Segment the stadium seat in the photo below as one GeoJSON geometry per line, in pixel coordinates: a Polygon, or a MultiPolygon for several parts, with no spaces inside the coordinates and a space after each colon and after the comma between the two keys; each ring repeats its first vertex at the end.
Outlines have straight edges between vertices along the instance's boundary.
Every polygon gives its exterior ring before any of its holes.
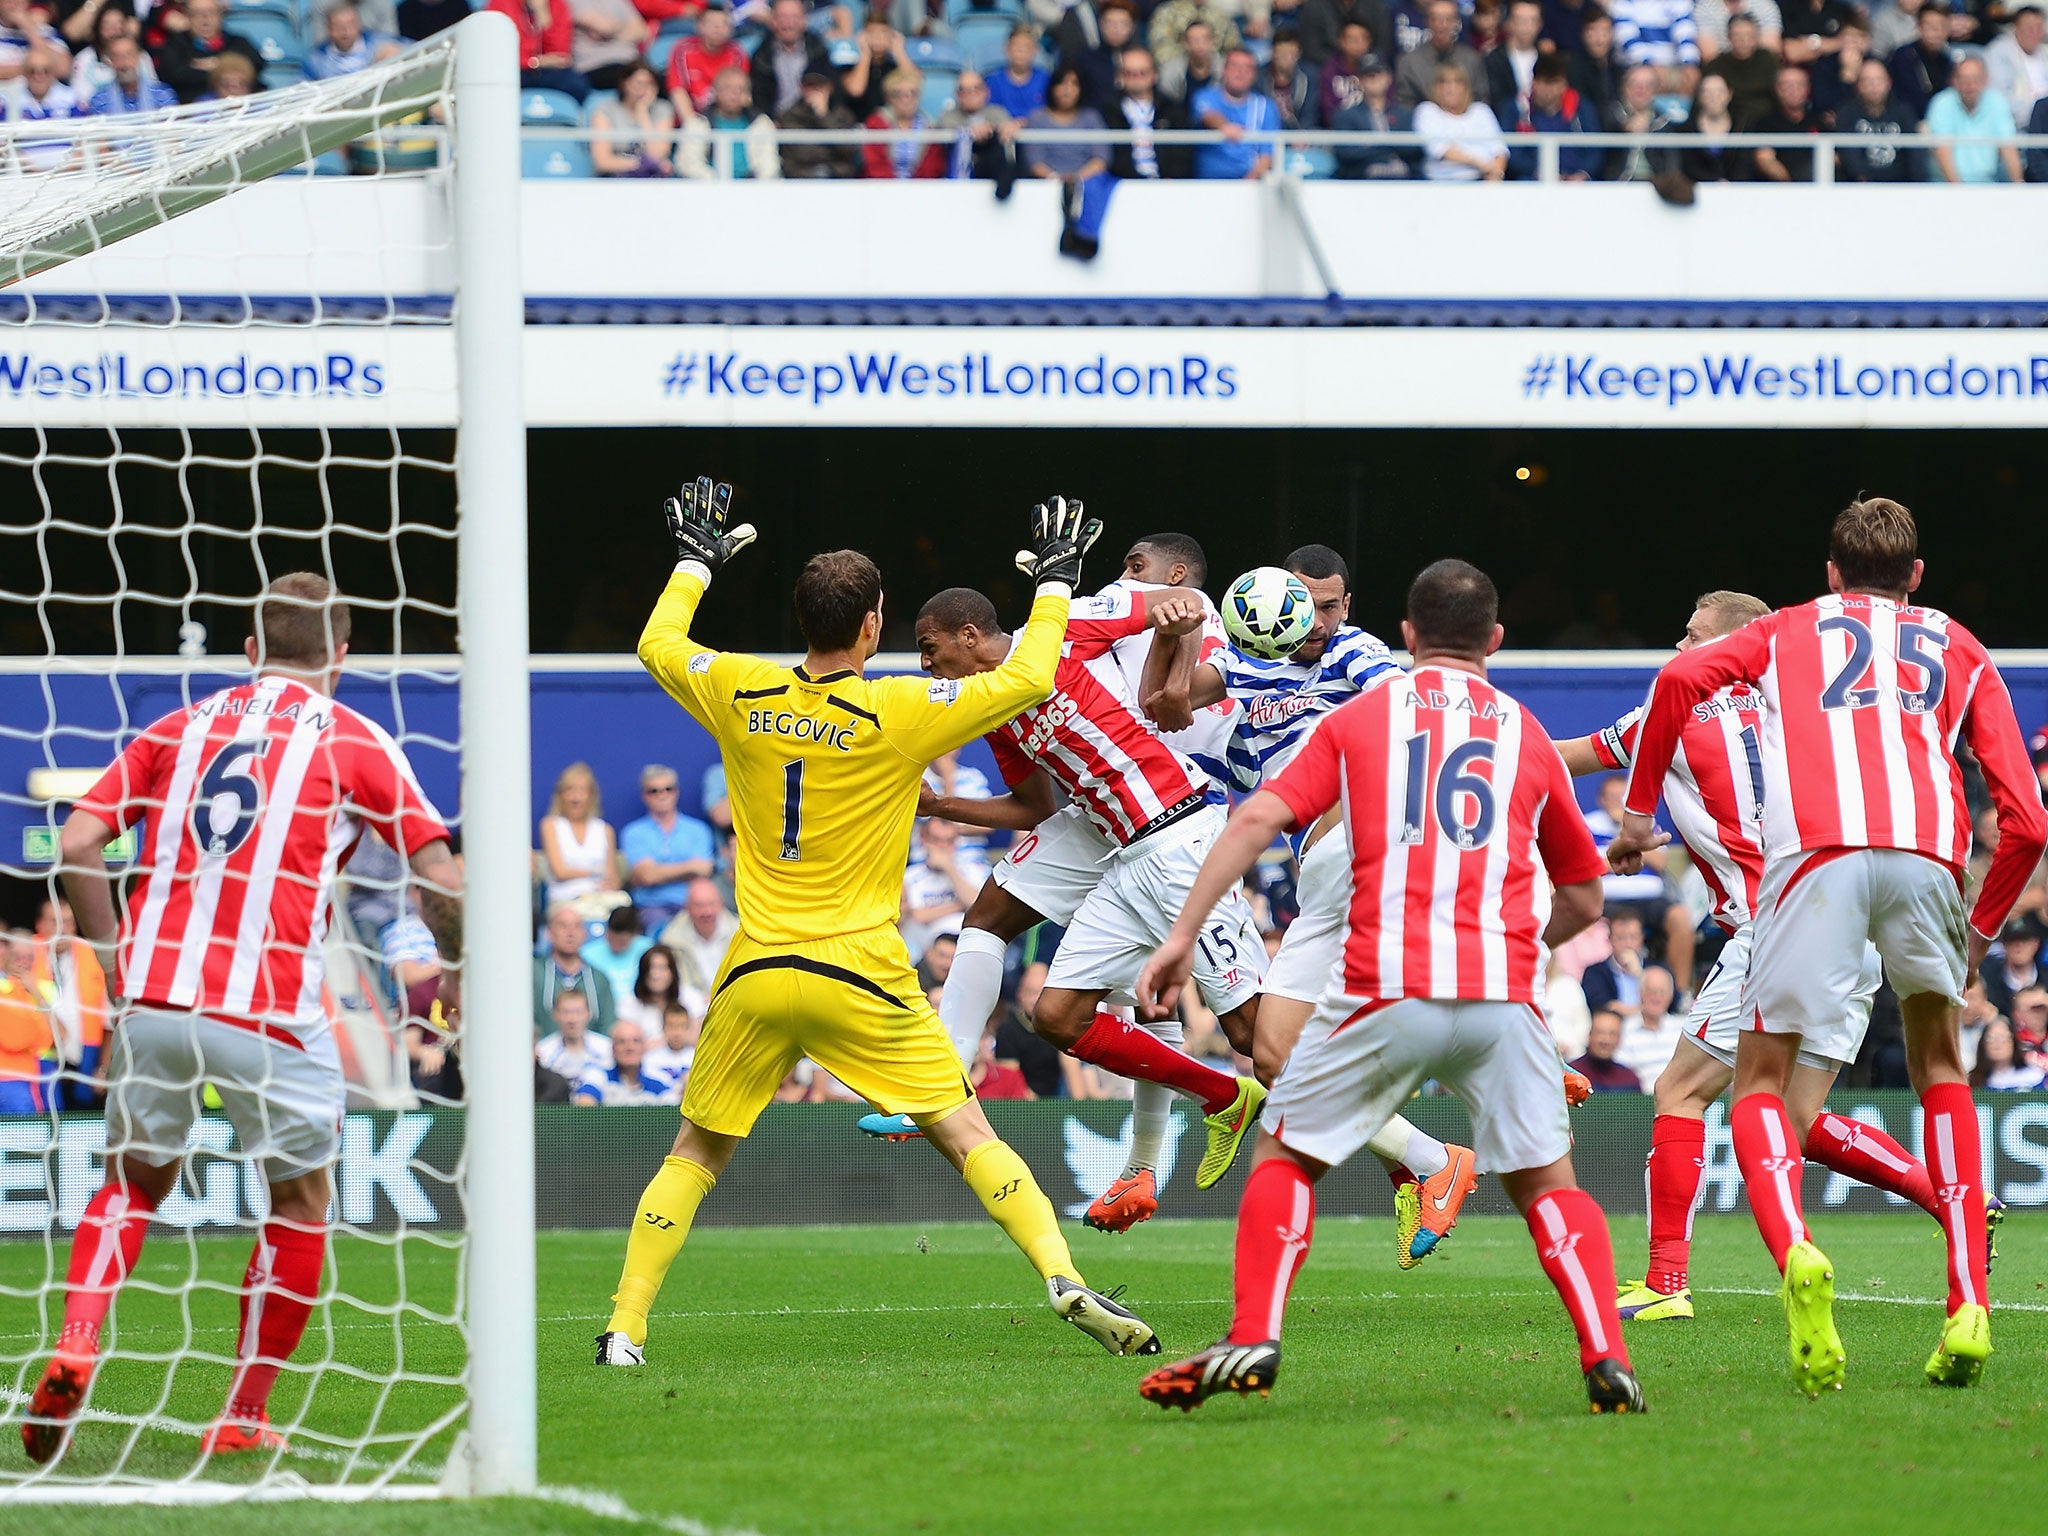
{"type": "Polygon", "coordinates": [[[352,172],[346,156],[341,150],[330,150],[316,157],[312,164],[312,174],[317,175],[348,175],[352,172]]]}
{"type": "Polygon", "coordinates": [[[524,177],[530,179],[568,179],[591,178],[595,173],[587,145],[580,140],[527,138],[522,140],[522,169],[524,177]]]}
{"type": "Polygon", "coordinates": [[[618,105],[618,96],[616,91],[594,91],[583,104],[580,119],[583,126],[589,126],[593,112],[603,107],[618,105]]]}
{"type": "Polygon", "coordinates": [[[303,83],[305,77],[302,66],[295,62],[272,65],[266,64],[260,72],[261,84],[265,90],[278,90],[303,83]]]}
{"type": "Polygon", "coordinates": [[[521,120],[523,124],[580,125],[582,121],[582,108],[575,98],[564,92],[550,89],[523,90],[520,99],[521,120]]]}
{"type": "Polygon", "coordinates": [[[273,8],[233,10],[223,18],[223,29],[228,35],[241,38],[254,46],[265,66],[303,63],[306,50],[294,26],[283,12],[273,8]]]}
{"type": "Polygon", "coordinates": [[[753,27],[736,34],[736,38],[744,53],[751,59],[758,50],[766,34],[760,30],[753,27]]]}
{"type": "Polygon", "coordinates": [[[949,38],[935,37],[914,37],[905,39],[906,55],[912,64],[923,71],[940,70],[958,71],[965,65],[965,56],[956,42],[949,38]]]}
{"type": "Polygon", "coordinates": [[[1004,16],[1011,24],[1023,17],[1025,10],[1023,0],[947,0],[946,17],[948,24],[954,28],[956,37],[962,19],[994,15],[1004,16]]]}
{"type": "Polygon", "coordinates": [[[967,61],[983,73],[1003,67],[1004,44],[1014,24],[1014,18],[1008,15],[975,13],[963,16],[955,25],[955,43],[967,61]]]}
{"type": "Polygon", "coordinates": [[[841,70],[849,69],[858,62],[860,45],[857,39],[849,38],[832,39],[826,44],[828,58],[834,67],[841,70]]]}
{"type": "Polygon", "coordinates": [[[1284,161],[1284,168],[1290,174],[1302,179],[1331,179],[1335,176],[1336,160],[1333,151],[1320,147],[1298,147],[1287,150],[1284,161]]]}
{"type": "Polygon", "coordinates": [[[924,80],[920,110],[935,118],[948,106],[953,103],[959,71],[951,69],[933,69],[924,71],[924,80]]]}
{"type": "Polygon", "coordinates": [[[644,56],[649,64],[664,81],[670,57],[674,50],[684,40],[681,34],[664,33],[653,38],[645,45],[644,56]]]}

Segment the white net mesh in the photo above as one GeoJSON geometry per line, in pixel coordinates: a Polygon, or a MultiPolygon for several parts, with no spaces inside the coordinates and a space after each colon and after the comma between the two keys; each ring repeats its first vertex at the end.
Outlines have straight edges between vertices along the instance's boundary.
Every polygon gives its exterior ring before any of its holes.
{"type": "MultiPolygon", "coordinates": [[[[183,1015],[167,1052],[115,1018],[90,948],[67,940],[55,860],[70,804],[153,722],[252,678],[241,651],[260,592],[286,571],[324,575],[354,615],[350,659],[335,697],[389,732],[429,800],[454,827],[457,807],[455,394],[451,309],[451,38],[341,80],[170,113],[0,128],[0,413],[0,915],[13,930],[0,998],[0,1381],[20,1422],[65,1331],[68,1270],[82,1265],[88,1291],[110,1292],[124,1271],[111,1224],[82,1220],[102,1182],[109,1075],[148,1084],[151,1114],[113,1127],[158,1160],[188,1154],[104,1323],[89,1390],[50,1462],[0,1453],[0,1495],[215,1496],[229,1483],[364,1491],[435,1482],[464,1414],[462,1137],[459,1076],[431,1000],[437,958],[399,856],[368,840],[337,882],[332,927],[311,937],[327,965],[297,1035],[332,1044],[347,1103],[316,1074],[310,1107],[300,1048],[183,1015]],[[267,1404],[284,1445],[209,1455],[205,1438],[292,1297],[289,1224],[270,1219],[264,1156],[286,1151],[325,1101],[342,1118],[312,1315],[267,1404]],[[164,1125],[190,1122],[185,1144],[147,1148],[164,1125]]],[[[155,814],[106,851],[119,901],[142,903],[155,814]]],[[[274,780],[254,811],[221,790],[190,814],[257,832],[276,797],[274,780]]],[[[235,929],[259,968],[284,940],[271,913],[235,929]]]]}

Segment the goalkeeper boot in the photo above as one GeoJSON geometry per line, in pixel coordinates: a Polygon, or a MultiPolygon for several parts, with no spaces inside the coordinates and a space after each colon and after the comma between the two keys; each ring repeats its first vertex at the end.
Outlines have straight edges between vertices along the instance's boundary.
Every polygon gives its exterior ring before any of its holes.
{"type": "Polygon", "coordinates": [[[1448,1160],[1445,1167],[1426,1180],[1400,1186],[1396,1192],[1397,1234],[1397,1261],[1402,1269],[1414,1269],[1438,1246],[1457,1221],[1462,1205],[1477,1186],[1476,1160],[1471,1149],[1447,1143],[1448,1160]]]}
{"type": "Polygon", "coordinates": [[[1788,1328],[1791,1367],[1794,1384],[1811,1400],[1828,1390],[1841,1391],[1845,1376],[1845,1352],[1832,1316],[1834,1293],[1832,1265],[1811,1242],[1794,1243],[1787,1252],[1781,1295],[1788,1328]]]}
{"type": "Polygon", "coordinates": [[[1083,1217],[1083,1224],[1093,1229],[1119,1235],[1155,1214],[1158,1207],[1155,1175],[1151,1169],[1142,1169],[1137,1174],[1118,1177],[1088,1208],[1083,1217]]]}
{"type": "Polygon", "coordinates": [[[2006,1220],[2007,1210],[2003,1201],[1987,1193],[1985,1202],[1987,1255],[1986,1260],[1986,1271],[1987,1277],[1998,1258],[1997,1241],[1998,1231],[2006,1220]]]}
{"type": "Polygon", "coordinates": [[[1621,1288],[1617,1307],[1620,1320],[1648,1322],[1671,1319],[1693,1319],[1695,1314],[1688,1286],[1671,1293],[1660,1292],[1644,1280],[1629,1283],[1621,1288]]]}
{"type": "Polygon", "coordinates": [[[1630,1370],[1614,1358],[1603,1358],[1584,1374],[1591,1412],[1595,1414],[1639,1414],[1647,1412],[1647,1406],[1639,1383],[1630,1370]]]}
{"type": "Polygon", "coordinates": [[[267,1410],[257,1408],[253,1414],[243,1414],[224,1419],[211,1427],[201,1439],[201,1453],[209,1456],[246,1453],[253,1451],[279,1451],[289,1448],[286,1439],[271,1428],[267,1410]]]}
{"type": "Polygon", "coordinates": [[[1928,1381],[1938,1385],[1967,1386],[1976,1384],[1980,1379],[1991,1349],[1988,1310],[1980,1304],[1966,1303],[1947,1319],[1940,1342],[1924,1368],[1928,1381]]]}
{"type": "Polygon", "coordinates": [[[1220,1391],[1267,1397],[1276,1379],[1281,1349],[1277,1339],[1250,1344],[1235,1344],[1225,1340],[1196,1355],[1153,1371],[1140,1382],[1138,1390],[1143,1398],[1164,1408],[1178,1406],[1186,1413],[1220,1391]]]}
{"type": "Polygon", "coordinates": [[[644,1349],[632,1343],[625,1332],[611,1331],[596,1336],[595,1364],[599,1366],[633,1367],[644,1364],[644,1349]]]}
{"type": "Polygon", "coordinates": [[[858,1130],[870,1136],[889,1142],[902,1142],[922,1138],[923,1132],[909,1115],[894,1115],[872,1112],[861,1117],[857,1123],[858,1130]]]}
{"type": "Polygon", "coordinates": [[[1054,1311],[1116,1355],[1148,1355],[1162,1352],[1151,1327],[1119,1303],[1122,1286],[1107,1294],[1097,1293],[1076,1280],[1056,1274],[1047,1281],[1047,1294],[1054,1311]]]}
{"type": "Polygon", "coordinates": [[[1231,1167],[1245,1138],[1255,1125],[1267,1094],[1267,1089],[1253,1078],[1239,1078],[1237,1096],[1225,1110],[1205,1116],[1206,1148],[1197,1171],[1196,1182],[1198,1189],[1206,1190],[1218,1183],[1231,1167]]]}
{"type": "Polygon", "coordinates": [[[93,1357],[60,1352],[50,1361],[30,1400],[28,1414],[20,1427],[24,1448],[30,1460],[39,1464],[47,1463],[60,1452],[69,1434],[70,1423],[83,1402],[93,1373],[93,1357]]]}

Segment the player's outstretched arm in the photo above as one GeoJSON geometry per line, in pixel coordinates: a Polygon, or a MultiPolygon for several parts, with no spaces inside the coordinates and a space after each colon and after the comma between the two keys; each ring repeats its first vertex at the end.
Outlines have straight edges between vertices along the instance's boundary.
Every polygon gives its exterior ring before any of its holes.
{"type": "Polygon", "coordinates": [[[701,476],[665,503],[664,518],[677,550],[677,566],[639,638],[638,656],[646,670],[682,705],[709,727],[692,683],[709,665],[698,661],[696,674],[690,671],[694,658],[710,651],[690,638],[690,628],[696,608],[718,568],[757,537],[751,523],[728,527],[733,493],[731,485],[701,476]]]}
{"type": "Polygon", "coordinates": [[[997,830],[1030,831],[1054,812],[1058,803],[1050,777],[1041,769],[1034,772],[1002,797],[960,797],[935,794],[928,789],[921,789],[917,812],[918,816],[935,816],[958,823],[997,830]]]}
{"type": "Polygon", "coordinates": [[[1207,856],[1172,931],[1147,962],[1138,979],[1135,993],[1144,1016],[1151,1019],[1171,1018],[1189,974],[1192,950],[1203,923],[1280,834],[1296,824],[1295,810],[1275,792],[1262,788],[1239,806],[1207,856]]]}
{"type": "Polygon", "coordinates": [[[1193,597],[1167,592],[1149,593],[1146,616],[1154,631],[1140,685],[1143,713],[1159,728],[1170,733],[1192,724],[1194,711],[1220,701],[1226,691],[1223,675],[1213,664],[1199,663],[1202,609],[1193,597]]]}

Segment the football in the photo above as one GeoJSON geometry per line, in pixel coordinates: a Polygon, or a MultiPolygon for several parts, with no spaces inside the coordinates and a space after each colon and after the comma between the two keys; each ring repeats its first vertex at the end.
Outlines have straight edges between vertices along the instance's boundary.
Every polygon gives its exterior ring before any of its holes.
{"type": "Polygon", "coordinates": [[[1248,655],[1264,659],[1282,659],[1297,650],[1308,635],[1313,623],[1313,602],[1302,581],[1284,569],[1269,566],[1256,568],[1239,577],[1230,587],[1221,606],[1225,629],[1232,643],[1248,655]]]}

